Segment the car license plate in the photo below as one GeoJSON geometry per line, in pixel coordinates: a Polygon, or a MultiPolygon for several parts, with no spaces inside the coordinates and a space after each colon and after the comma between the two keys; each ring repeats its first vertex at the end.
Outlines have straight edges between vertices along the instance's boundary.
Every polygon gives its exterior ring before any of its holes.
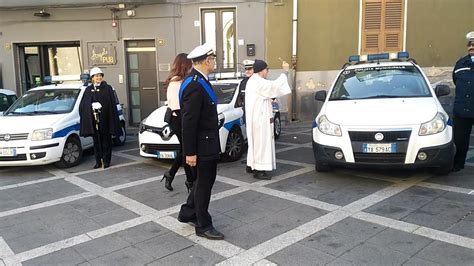
{"type": "Polygon", "coordinates": [[[14,148],[0,148],[0,157],[15,157],[16,155],[16,149],[14,148]]]}
{"type": "Polygon", "coordinates": [[[176,152],[174,151],[158,151],[157,153],[157,157],[160,159],[172,159],[176,158],[176,152]]]}
{"type": "Polygon", "coordinates": [[[395,153],[397,152],[397,148],[395,143],[391,143],[381,144],[377,143],[373,144],[369,143],[364,143],[362,148],[364,153],[395,153]]]}

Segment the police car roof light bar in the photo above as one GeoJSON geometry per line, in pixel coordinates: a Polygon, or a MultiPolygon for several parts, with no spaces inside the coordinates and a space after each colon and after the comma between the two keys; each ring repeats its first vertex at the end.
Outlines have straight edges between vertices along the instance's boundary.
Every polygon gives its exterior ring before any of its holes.
{"type": "Polygon", "coordinates": [[[368,61],[383,60],[390,59],[390,57],[389,53],[381,53],[379,54],[371,54],[367,55],[367,59],[368,61]]]}

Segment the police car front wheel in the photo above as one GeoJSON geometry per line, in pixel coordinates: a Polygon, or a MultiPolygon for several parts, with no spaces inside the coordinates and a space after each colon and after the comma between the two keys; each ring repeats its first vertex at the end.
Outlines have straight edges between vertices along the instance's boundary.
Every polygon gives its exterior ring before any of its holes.
{"type": "Polygon", "coordinates": [[[73,136],[72,136],[67,139],[67,140],[64,146],[63,153],[57,165],[60,168],[67,168],[75,166],[79,164],[82,157],[82,149],[80,141],[77,137],[73,136]]]}

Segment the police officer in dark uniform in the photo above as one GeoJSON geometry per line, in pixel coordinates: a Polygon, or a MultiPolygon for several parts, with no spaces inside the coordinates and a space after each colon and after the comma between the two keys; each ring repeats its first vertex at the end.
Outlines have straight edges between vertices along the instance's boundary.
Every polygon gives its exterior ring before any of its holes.
{"type": "Polygon", "coordinates": [[[463,169],[469,147],[470,138],[472,127],[474,124],[474,32],[466,34],[468,54],[457,61],[453,71],[453,80],[456,87],[456,92],[453,113],[454,126],[453,128],[454,140],[456,147],[456,154],[454,160],[454,164],[453,171],[457,172],[463,169]]]}
{"type": "Polygon", "coordinates": [[[194,168],[196,178],[186,203],[182,205],[178,218],[181,223],[194,223],[196,235],[213,240],[219,240],[224,239],[224,235],[215,229],[212,223],[212,219],[208,211],[212,188],[216,178],[217,162],[220,149],[217,109],[217,98],[207,77],[214,69],[215,61],[216,57],[213,49],[208,43],[195,48],[187,57],[193,61],[193,69],[188,77],[186,77],[181,86],[179,95],[181,108],[182,120],[182,147],[186,163],[194,168]]]}
{"type": "Polygon", "coordinates": [[[102,167],[107,169],[111,163],[112,147],[112,135],[120,136],[121,132],[119,125],[119,121],[116,104],[115,95],[112,87],[106,83],[103,79],[104,74],[100,68],[94,66],[90,72],[92,83],[86,88],[79,107],[80,121],[80,135],[86,137],[92,136],[94,143],[94,150],[96,161],[94,169],[102,167]],[[95,126],[98,122],[98,128],[95,126]]]}

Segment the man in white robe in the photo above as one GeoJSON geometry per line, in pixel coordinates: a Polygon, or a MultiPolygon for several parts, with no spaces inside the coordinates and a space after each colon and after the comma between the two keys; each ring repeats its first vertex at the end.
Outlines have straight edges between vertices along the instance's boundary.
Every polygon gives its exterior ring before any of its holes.
{"type": "Polygon", "coordinates": [[[254,178],[268,180],[272,178],[264,172],[276,169],[276,164],[272,102],[272,98],[280,97],[292,93],[288,83],[287,75],[289,68],[289,63],[283,62],[282,67],[284,71],[277,79],[272,81],[266,79],[268,75],[268,66],[263,60],[255,60],[253,67],[254,73],[247,82],[245,93],[245,105],[246,123],[248,142],[247,165],[247,171],[253,171],[254,178]]]}

